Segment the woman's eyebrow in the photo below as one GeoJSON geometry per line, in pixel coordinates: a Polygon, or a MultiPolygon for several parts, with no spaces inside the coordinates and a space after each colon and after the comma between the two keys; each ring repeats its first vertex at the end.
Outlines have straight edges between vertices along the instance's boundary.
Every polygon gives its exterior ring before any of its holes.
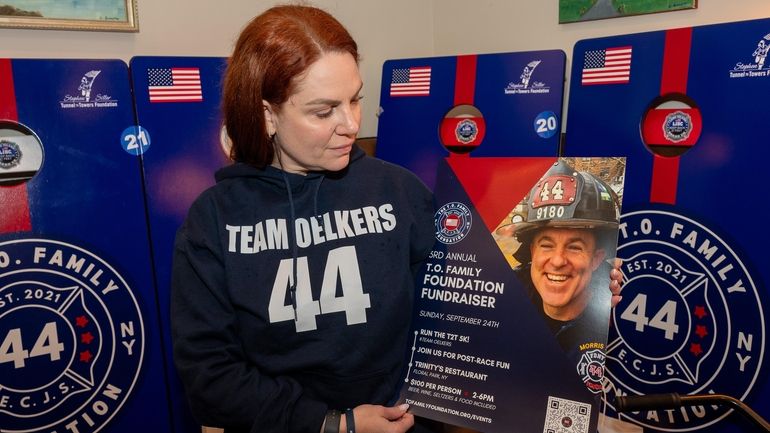
{"type": "Polygon", "coordinates": [[[323,98],[319,98],[310,101],[305,104],[306,105],[338,105],[342,102],[339,100],[323,98]]]}

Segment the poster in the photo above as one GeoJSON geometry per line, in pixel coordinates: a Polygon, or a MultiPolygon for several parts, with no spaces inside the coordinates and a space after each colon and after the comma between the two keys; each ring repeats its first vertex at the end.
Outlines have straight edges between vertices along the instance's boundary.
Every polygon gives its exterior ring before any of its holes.
{"type": "Polygon", "coordinates": [[[615,253],[618,220],[623,187],[624,162],[622,158],[472,158],[454,156],[441,161],[436,190],[436,246],[418,279],[412,346],[408,353],[408,368],[400,396],[414,414],[489,433],[509,432],[514,425],[520,431],[595,432],[604,360],[604,351],[610,315],[609,264],[615,253]]]}

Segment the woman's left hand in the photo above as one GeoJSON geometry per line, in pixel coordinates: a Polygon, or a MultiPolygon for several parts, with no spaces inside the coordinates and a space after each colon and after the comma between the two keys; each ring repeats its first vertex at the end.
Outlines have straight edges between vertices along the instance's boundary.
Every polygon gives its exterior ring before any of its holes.
{"type": "Polygon", "coordinates": [[[622,274],[620,270],[620,266],[622,265],[622,260],[619,258],[614,258],[614,266],[610,273],[610,281],[609,288],[612,293],[611,304],[613,308],[618,305],[622,298],[620,295],[621,290],[622,274]]]}

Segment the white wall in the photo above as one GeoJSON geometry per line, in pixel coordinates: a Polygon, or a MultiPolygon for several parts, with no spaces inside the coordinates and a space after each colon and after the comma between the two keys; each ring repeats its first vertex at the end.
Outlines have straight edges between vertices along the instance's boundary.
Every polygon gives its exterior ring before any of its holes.
{"type": "MultiPolygon", "coordinates": [[[[658,14],[558,25],[558,0],[316,0],[311,3],[327,9],[345,24],[358,42],[363,55],[362,70],[365,100],[361,136],[376,136],[377,120],[375,114],[378,105],[382,62],[387,59],[399,58],[549,49],[562,49],[567,53],[569,66],[573,44],[579,39],[758,18],[770,17],[770,0],[699,0],[699,9],[658,14]]],[[[138,0],[140,33],[130,33],[0,29],[0,58],[119,58],[127,61],[137,55],[228,56],[239,31],[251,17],[280,1],[273,0],[138,0]]]]}

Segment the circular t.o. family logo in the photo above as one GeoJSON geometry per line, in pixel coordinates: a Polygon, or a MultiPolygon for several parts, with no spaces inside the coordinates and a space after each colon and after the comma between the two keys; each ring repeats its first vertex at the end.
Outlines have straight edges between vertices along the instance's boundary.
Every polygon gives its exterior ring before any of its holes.
{"type": "Polygon", "coordinates": [[[145,342],[144,326],[137,302],[129,286],[113,267],[91,252],[67,243],[41,239],[20,239],[0,243],[0,424],[3,432],[43,432],[64,431],[97,432],[118,412],[131,393],[141,368],[145,342]]]}
{"type": "MultiPolygon", "coordinates": [[[[627,213],[621,217],[618,254],[623,260],[622,270],[624,275],[623,301],[613,310],[613,323],[606,350],[605,402],[609,413],[614,411],[614,398],[619,395],[637,395],[675,392],[683,395],[720,393],[743,399],[748,395],[757,380],[762,365],[766,340],[763,311],[756,285],[737,252],[717,234],[697,221],[668,210],[649,209],[627,213]]],[[[708,405],[685,407],[674,410],[650,410],[620,414],[620,418],[650,429],[673,432],[693,431],[718,422],[729,413],[730,408],[708,405]]]]}
{"type": "Polygon", "coordinates": [[[470,231],[472,223],[472,218],[470,209],[465,204],[458,202],[449,202],[438,209],[434,216],[436,231],[436,239],[445,244],[453,244],[459,242],[465,238],[470,231]]]}

